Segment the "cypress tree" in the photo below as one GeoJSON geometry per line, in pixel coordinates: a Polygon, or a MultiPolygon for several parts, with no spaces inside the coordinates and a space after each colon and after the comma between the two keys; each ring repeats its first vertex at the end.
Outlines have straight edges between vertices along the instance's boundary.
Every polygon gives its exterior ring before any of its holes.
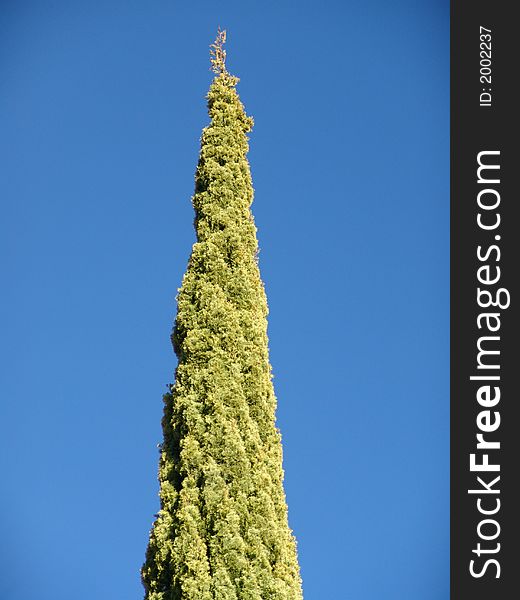
{"type": "Polygon", "coordinates": [[[302,593],[295,541],[288,524],[283,481],[281,437],[275,422],[276,401],[272,385],[267,336],[267,304],[258,266],[256,229],[250,208],[254,196],[247,154],[253,119],[247,116],[235,88],[238,79],[227,72],[225,64],[225,32],[220,31],[212,50],[212,64],[215,75],[207,96],[210,124],[203,130],[194,197],[196,239],[177,299],[178,309],[171,340],[178,359],[174,385],[164,397],[163,436],[159,463],[160,509],[152,528],[145,562],[141,571],[146,600],[301,600],[302,593]]]}

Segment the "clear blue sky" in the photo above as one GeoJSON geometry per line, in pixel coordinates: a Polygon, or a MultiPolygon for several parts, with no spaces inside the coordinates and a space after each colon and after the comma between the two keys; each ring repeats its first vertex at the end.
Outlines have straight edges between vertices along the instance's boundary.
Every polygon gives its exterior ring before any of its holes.
{"type": "Polygon", "coordinates": [[[143,597],[139,573],[158,500],[156,478],[163,394],[177,364],[168,340],[175,313],[175,298],[194,238],[191,198],[201,128],[208,122],[204,97],[210,82],[208,50],[218,24],[228,29],[228,68],[241,78],[239,94],[256,123],[249,153],[256,193],[254,208],[261,248],[260,264],[270,304],[270,344],[283,440],[290,521],[298,539],[306,600],[447,600],[449,572],[449,344],[449,8],[447,0],[263,1],[180,2],[3,0],[0,5],[1,388],[0,429],[0,597],[4,600],[129,600],[143,597]]]}

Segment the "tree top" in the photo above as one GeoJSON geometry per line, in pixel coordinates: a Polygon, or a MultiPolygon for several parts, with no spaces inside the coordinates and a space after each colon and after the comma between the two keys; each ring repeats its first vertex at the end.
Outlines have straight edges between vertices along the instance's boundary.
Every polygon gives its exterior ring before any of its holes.
{"type": "Polygon", "coordinates": [[[210,52],[211,70],[218,75],[227,72],[225,63],[226,57],[226,50],[223,48],[226,41],[226,30],[221,30],[219,26],[217,33],[217,36],[214,43],[210,45],[210,52]]]}

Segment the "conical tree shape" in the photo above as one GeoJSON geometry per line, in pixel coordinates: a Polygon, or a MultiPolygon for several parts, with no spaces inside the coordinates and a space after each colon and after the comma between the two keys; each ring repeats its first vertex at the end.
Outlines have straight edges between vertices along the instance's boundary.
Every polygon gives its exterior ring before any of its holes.
{"type": "Polygon", "coordinates": [[[302,595],[295,541],[288,524],[283,482],[281,437],[275,423],[276,401],[272,386],[267,337],[267,303],[258,268],[256,230],[250,208],[254,193],[246,155],[252,119],[246,115],[235,88],[238,79],[228,74],[222,62],[207,95],[211,123],[203,130],[193,203],[197,236],[178,297],[178,312],[171,340],[178,358],[175,383],[164,399],[163,432],[159,471],[161,507],[151,532],[142,577],[147,600],[301,600],[302,595]]]}

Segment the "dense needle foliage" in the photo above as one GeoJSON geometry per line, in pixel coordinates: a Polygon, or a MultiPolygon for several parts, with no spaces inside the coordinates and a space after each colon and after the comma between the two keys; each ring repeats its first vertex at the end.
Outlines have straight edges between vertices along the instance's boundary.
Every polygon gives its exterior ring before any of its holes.
{"type": "Polygon", "coordinates": [[[275,423],[276,401],[272,386],[267,337],[267,303],[258,268],[256,230],[250,208],[254,196],[247,155],[252,119],[246,115],[235,88],[238,80],[222,68],[217,71],[207,97],[211,123],[203,130],[193,203],[197,236],[178,297],[178,312],[171,340],[178,358],[175,383],[164,397],[163,442],[161,449],[159,473],[161,507],[152,528],[142,575],[147,600],[301,600],[302,596],[295,541],[288,525],[283,482],[281,437],[275,423]]]}

